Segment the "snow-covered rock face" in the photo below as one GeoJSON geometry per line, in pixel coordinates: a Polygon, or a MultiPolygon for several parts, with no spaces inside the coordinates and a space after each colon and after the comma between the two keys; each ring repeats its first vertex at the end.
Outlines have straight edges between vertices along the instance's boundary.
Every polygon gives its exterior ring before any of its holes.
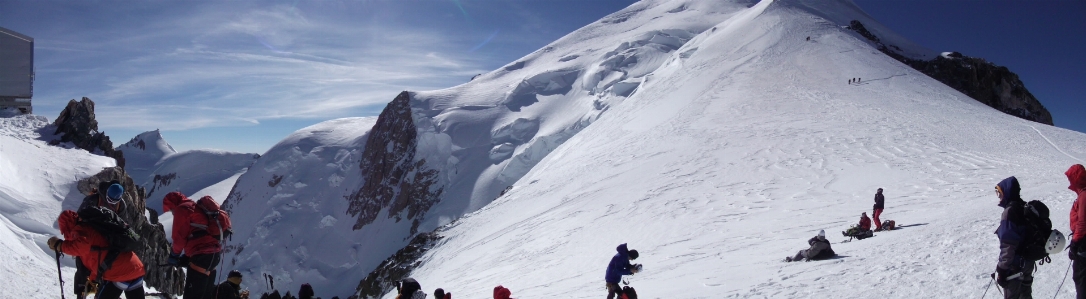
{"type": "Polygon", "coordinates": [[[359,166],[362,171],[362,186],[356,191],[347,196],[350,205],[347,211],[349,215],[358,217],[352,229],[358,230],[375,221],[380,212],[387,209],[389,218],[396,218],[397,223],[404,218],[412,222],[410,234],[416,233],[422,214],[428,211],[430,207],[439,201],[443,188],[440,184],[439,171],[429,167],[425,158],[415,159],[415,153],[428,151],[419,149],[419,141],[411,109],[408,105],[409,97],[408,92],[403,92],[386,107],[379,117],[371,132],[364,148],[359,166]],[[403,217],[400,213],[406,210],[407,214],[403,217]]]}

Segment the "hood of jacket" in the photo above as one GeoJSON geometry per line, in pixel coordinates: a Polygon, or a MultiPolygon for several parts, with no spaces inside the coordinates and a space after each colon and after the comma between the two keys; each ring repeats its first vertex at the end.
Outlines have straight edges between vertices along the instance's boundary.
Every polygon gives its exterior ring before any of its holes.
{"type": "Polygon", "coordinates": [[[175,208],[185,201],[192,201],[183,194],[179,192],[173,191],[175,192],[170,192],[164,196],[163,201],[163,213],[168,212],[175,208]]]}
{"type": "Polygon", "coordinates": [[[1011,176],[1003,180],[996,186],[1000,191],[1003,195],[998,205],[1005,208],[1012,202],[1017,201],[1022,201],[1020,194],[1021,189],[1019,183],[1015,177],[1011,176]]]}
{"type": "Polygon", "coordinates": [[[629,259],[629,251],[626,243],[624,243],[619,245],[616,249],[619,255],[620,256],[624,258],[629,259]]]}
{"type": "Polygon", "coordinates": [[[75,228],[78,223],[79,218],[76,212],[69,210],[67,210],[62,212],[58,218],[58,225],[61,232],[64,235],[66,239],[70,239],[75,238],[75,228]]]}
{"type": "Polygon", "coordinates": [[[1068,188],[1077,193],[1081,191],[1086,188],[1086,169],[1083,165],[1079,164],[1075,164],[1068,169],[1065,173],[1070,183],[1068,188]]]}

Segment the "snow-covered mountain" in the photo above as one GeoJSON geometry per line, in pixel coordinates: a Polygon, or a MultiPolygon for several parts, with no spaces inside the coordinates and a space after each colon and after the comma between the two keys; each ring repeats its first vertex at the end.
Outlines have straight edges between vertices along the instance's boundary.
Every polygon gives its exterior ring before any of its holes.
{"type": "Polygon", "coordinates": [[[138,134],[126,143],[114,148],[123,152],[126,162],[125,171],[133,178],[137,185],[143,186],[150,180],[157,164],[164,158],[177,153],[169,143],[164,139],[158,129],[138,134]]]}
{"type": "MultiPolygon", "coordinates": [[[[641,249],[652,280],[638,283],[646,297],[813,297],[823,288],[845,297],[910,297],[915,293],[954,298],[974,289],[957,288],[961,283],[983,284],[995,255],[990,233],[999,214],[989,190],[1001,178],[1016,174],[1026,183],[1026,195],[1047,200],[1059,216],[1069,208],[1062,171],[1085,156],[1083,134],[1016,119],[987,107],[879,52],[869,40],[847,27],[854,19],[909,59],[932,59],[938,54],[891,32],[849,1],[762,1],[644,0],[578,30],[529,55],[460,86],[438,91],[401,93],[377,119],[345,119],[326,122],[296,132],[264,155],[238,182],[228,201],[237,231],[226,259],[248,275],[273,274],[279,286],[312,283],[320,296],[349,295],[359,279],[418,232],[431,230],[467,215],[442,233],[447,237],[414,274],[427,289],[442,287],[469,297],[484,297],[498,283],[525,297],[588,297],[601,295],[603,268],[619,242],[641,249]],[[892,236],[839,246],[845,258],[821,264],[787,265],[774,263],[804,246],[804,240],[823,228],[835,234],[868,210],[876,187],[886,187],[891,205],[885,217],[910,226],[892,236]],[[863,282],[865,273],[882,279],[874,282],[842,283],[820,279],[827,275],[863,282]],[[910,293],[894,293],[901,281],[907,281],[910,293]],[[971,253],[947,257],[944,250],[971,253]],[[943,246],[917,246],[940,241],[943,246]]],[[[1066,227],[1066,219],[1054,218],[1057,227],[1066,227]]],[[[1043,267],[1044,276],[1057,267],[1043,267]]]]}
{"type": "MultiPolygon", "coordinates": [[[[0,275],[8,284],[0,294],[4,298],[55,298],[60,291],[55,258],[45,241],[51,236],[60,235],[56,225],[56,219],[62,209],[76,209],[83,197],[76,185],[78,180],[91,176],[105,168],[115,166],[117,162],[112,158],[93,154],[81,149],[49,146],[42,136],[53,137],[49,122],[45,117],[33,115],[21,115],[9,117],[0,117],[0,275]]],[[[65,280],[70,280],[74,271],[74,261],[65,257],[62,261],[65,280]]],[[[71,293],[70,281],[65,292],[71,293]]]]}
{"type": "Polygon", "coordinates": [[[178,153],[167,143],[158,130],[140,133],[128,142],[115,148],[124,152],[126,163],[125,169],[138,185],[143,186],[146,190],[148,200],[146,205],[161,212],[162,196],[171,191],[179,191],[194,198],[198,198],[204,195],[210,195],[221,202],[226,199],[229,189],[260,155],[253,153],[241,153],[207,149],[191,150],[178,153]]]}

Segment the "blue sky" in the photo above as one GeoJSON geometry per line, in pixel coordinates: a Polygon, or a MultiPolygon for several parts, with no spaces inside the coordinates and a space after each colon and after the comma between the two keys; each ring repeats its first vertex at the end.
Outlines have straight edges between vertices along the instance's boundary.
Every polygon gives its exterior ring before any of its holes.
{"type": "MultiPolygon", "coordinates": [[[[516,0],[184,1],[86,1],[0,0],[0,25],[36,38],[35,112],[54,119],[68,100],[85,96],[95,100],[100,127],[119,145],[142,131],[158,129],[177,150],[208,148],[261,153],[295,130],[321,121],[342,117],[375,115],[401,90],[436,90],[467,82],[471,76],[492,70],[531,52],[572,31],[631,4],[633,0],[516,0]]],[[[1086,20],[1086,1],[911,1],[855,0],[873,17],[919,44],[938,51],[957,51],[1004,65],[1020,75],[1027,87],[1053,114],[1057,126],[1086,132],[1086,100],[1076,87],[1086,80],[1086,20]]]]}

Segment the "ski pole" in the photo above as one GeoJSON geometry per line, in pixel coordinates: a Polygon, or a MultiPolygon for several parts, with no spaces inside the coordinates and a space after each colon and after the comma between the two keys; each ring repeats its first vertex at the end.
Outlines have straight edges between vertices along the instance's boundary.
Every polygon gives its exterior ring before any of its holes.
{"type": "Polygon", "coordinates": [[[1057,297],[1059,292],[1062,288],[1062,286],[1064,283],[1073,263],[1073,261],[1069,263],[1069,265],[1067,271],[1065,271],[1065,275],[1061,281],[1061,282],[1053,298],[1056,298],[1056,295],[1057,297]]]}
{"type": "Polygon", "coordinates": [[[992,283],[994,280],[994,274],[993,272],[991,276],[992,278],[989,282],[989,283],[984,292],[982,295],[981,299],[982,299],[985,297],[988,290],[992,284],[992,283]]]}

